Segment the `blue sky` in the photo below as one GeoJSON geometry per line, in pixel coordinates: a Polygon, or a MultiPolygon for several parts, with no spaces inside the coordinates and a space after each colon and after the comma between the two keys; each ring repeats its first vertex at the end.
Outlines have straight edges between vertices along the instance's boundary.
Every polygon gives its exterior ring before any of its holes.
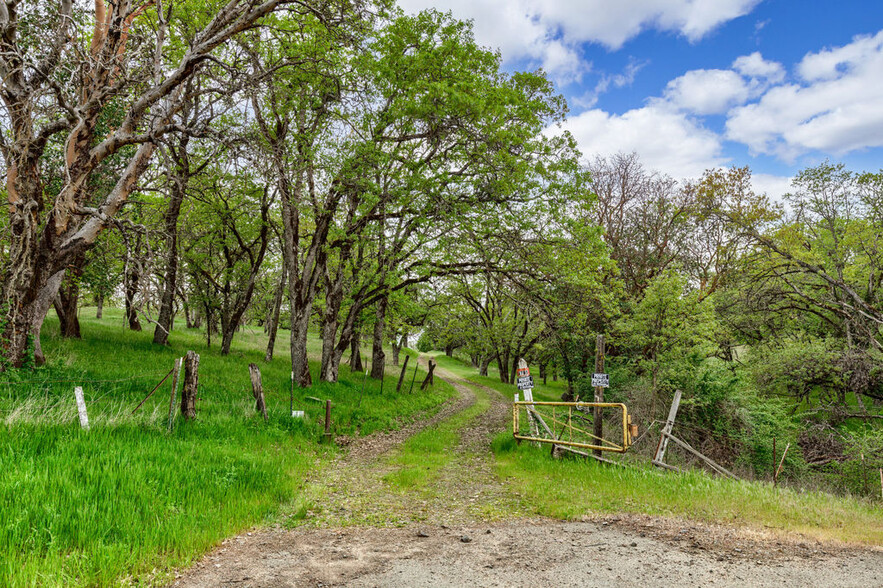
{"type": "Polygon", "coordinates": [[[473,20],[478,42],[500,50],[507,69],[544,68],[570,102],[571,112],[566,128],[573,133],[586,157],[636,150],[647,166],[681,179],[698,177],[708,167],[748,165],[754,173],[755,188],[777,198],[788,189],[791,177],[799,170],[829,158],[859,170],[881,170],[883,160],[883,3],[876,0],[805,1],[764,0],[399,0],[406,12],[430,7],[452,11],[455,17],[473,20]]]}

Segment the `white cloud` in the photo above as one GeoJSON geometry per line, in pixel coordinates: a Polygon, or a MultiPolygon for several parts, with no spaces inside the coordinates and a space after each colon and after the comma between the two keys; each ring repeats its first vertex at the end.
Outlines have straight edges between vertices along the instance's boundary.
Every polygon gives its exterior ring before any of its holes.
{"type": "Polygon", "coordinates": [[[562,28],[565,37],[577,40],[598,42],[612,49],[617,49],[644,30],[653,29],[680,33],[692,41],[697,41],[721,24],[750,12],[760,0],[621,0],[615,3],[608,0],[536,0],[528,4],[536,7],[541,21],[562,28]]]}
{"type": "Polygon", "coordinates": [[[678,108],[700,115],[720,114],[726,112],[732,106],[742,104],[748,99],[751,93],[749,86],[743,78],[735,72],[730,70],[703,70],[691,70],[668,83],[664,93],[664,98],[678,108]]]}
{"type": "Polygon", "coordinates": [[[726,125],[727,138],[747,144],[754,153],[774,154],[789,161],[806,151],[817,150],[839,156],[848,152],[865,148],[883,146],[883,40],[883,31],[872,37],[857,37],[849,45],[806,55],[797,68],[805,84],[794,83],[776,86],[767,91],[758,102],[733,109],[726,125]]]}
{"type": "Polygon", "coordinates": [[[806,55],[797,67],[798,72],[805,81],[811,82],[836,79],[851,71],[856,67],[879,55],[883,44],[883,30],[875,36],[862,36],[854,38],[852,43],[845,46],[832,49],[825,49],[817,53],[806,55]]]}
{"type": "Polygon", "coordinates": [[[580,45],[589,42],[599,43],[615,50],[642,31],[651,29],[682,34],[692,41],[698,40],[723,23],[749,13],[760,0],[621,0],[615,4],[607,0],[400,0],[399,4],[410,13],[429,7],[452,12],[456,18],[473,20],[477,40],[480,44],[500,49],[504,59],[508,62],[525,59],[538,63],[560,82],[576,81],[591,67],[581,56],[580,45]]]}
{"type": "Polygon", "coordinates": [[[733,69],[746,77],[765,80],[771,83],[779,83],[785,78],[785,71],[781,63],[765,60],[759,52],[751,53],[753,54],[738,57],[732,64],[733,69]]]}
{"type": "Polygon", "coordinates": [[[608,113],[598,109],[590,110],[568,120],[563,127],[574,135],[585,157],[592,157],[597,154],[605,155],[617,152],[637,152],[648,169],[657,169],[678,178],[698,178],[705,170],[727,164],[721,155],[721,144],[717,135],[699,125],[683,114],[659,102],[618,115],[608,113]]]}
{"type": "Polygon", "coordinates": [[[692,70],[669,82],[664,92],[664,99],[676,107],[698,115],[709,115],[726,113],[732,107],[744,104],[750,99],[758,97],[772,84],[781,82],[785,76],[785,70],[779,62],[765,60],[758,51],[749,55],[738,57],[732,64],[732,69],[708,69],[692,70]]]}

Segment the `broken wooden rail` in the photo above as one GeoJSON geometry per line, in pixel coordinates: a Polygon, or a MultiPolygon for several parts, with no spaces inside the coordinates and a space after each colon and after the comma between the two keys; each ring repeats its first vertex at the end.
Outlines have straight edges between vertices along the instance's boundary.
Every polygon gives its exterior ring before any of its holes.
{"type": "Polygon", "coordinates": [[[656,452],[652,461],[653,465],[669,470],[676,471],[682,471],[678,468],[664,462],[665,455],[669,440],[673,442],[708,465],[711,469],[720,474],[738,480],[737,476],[710,458],[706,456],[691,446],[686,442],[676,437],[672,433],[682,394],[680,390],[676,390],[674,396],[667,420],[665,421],[656,452]]]}

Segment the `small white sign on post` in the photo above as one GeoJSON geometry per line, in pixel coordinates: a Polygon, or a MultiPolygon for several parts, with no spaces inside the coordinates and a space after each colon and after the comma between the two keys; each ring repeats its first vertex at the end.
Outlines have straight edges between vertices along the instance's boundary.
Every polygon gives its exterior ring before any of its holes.
{"type": "Polygon", "coordinates": [[[87,411],[82,387],[75,387],[75,396],[79,415],[80,427],[86,430],[89,430],[89,425],[87,411]]]}
{"type": "Polygon", "coordinates": [[[593,373],[592,378],[592,387],[598,387],[609,388],[609,374],[603,373],[593,373]]]}
{"type": "Polygon", "coordinates": [[[534,388],[534,383],[531,375],[525,377],[517,377],[517,386],[519,390],[526,390],[534,388]]]}

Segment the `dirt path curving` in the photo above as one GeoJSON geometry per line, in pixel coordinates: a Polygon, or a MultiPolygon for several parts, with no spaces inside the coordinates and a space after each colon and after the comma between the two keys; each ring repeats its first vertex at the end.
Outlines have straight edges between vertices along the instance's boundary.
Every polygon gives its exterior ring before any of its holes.
{"type": "Polygon", "coordinates": [[[858,550],[780,540],[774,536],[734,528],[652,517],[624,516],[568,523],[528,517],[529,506],[494,475],[490,439],[509,424],[511,406],[496,390],[468,383],[437,367],[436,374],[455,385],[460,395],[432,418],[397,432],[355,440],[346,452],[316,472],[305,489],[306,517],[297,528],[252,531],[229,539],[178,578],[174,586],[226,586],[271,587],[294,586],[598,586],[639,584],[643,586],[806,586],[883,587],[883,550],[858,550]],[[415,465],[403,457],[402,443],[423,431],[456,433],[445,454],[448,459],[422,483],[405,489],[390,481],[415,465]]]}

